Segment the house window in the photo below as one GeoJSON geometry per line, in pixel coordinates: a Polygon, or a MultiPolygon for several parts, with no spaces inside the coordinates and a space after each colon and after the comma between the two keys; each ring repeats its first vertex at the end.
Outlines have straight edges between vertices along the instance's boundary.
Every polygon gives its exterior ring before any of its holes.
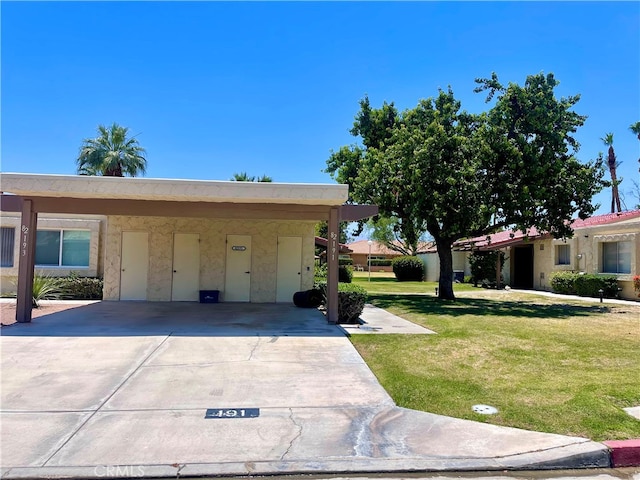
{"type": "Polygon", "coordinates": [[[15,231],[15,227],[0,227],[0,267],[13,267],[14,265],[15,231]]]}
{"type": "Polygon", "coordinates": [[[628,241],[622,241],[618,242],[602,242],[602,273],[608,273],[627,274],[631,273],[631,257],[632,243],[628,241]]]}
{"type": "Polygon", "coordinates": [[[89,267],[89,256],[91,232],[87,230],[38,230],[36,240],[36,255],[35,262],[36,266],[45,267],[89,267]]]}
{"type": "Polygon", "coordinates": [[[562,244],[564,245],[556,245],[556,265],[571,265],[570,249],[570,245],[562,244]]]}

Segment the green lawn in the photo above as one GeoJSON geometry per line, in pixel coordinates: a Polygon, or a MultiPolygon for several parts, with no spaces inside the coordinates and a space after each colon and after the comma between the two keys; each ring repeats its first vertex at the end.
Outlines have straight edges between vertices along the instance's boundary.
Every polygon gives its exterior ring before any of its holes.
{"type": "MultiPolygon", "coordinates": [[[[354,335],[350,339],[399,406],[496,424],[554,433],[587,437],[595,440],[640,438],[640,421],[623,412],[622,407],[640,406],[640,306],[601,305],[597,303],[570,302],[533,295],[466,287],[455,302],[438,301],[428,288],[428,295],[370,294],[369,302],[437,332],[437,335],[354,335]],[[488,404],[499,408],[499,415],[485,416],[470,411],[474,404],[488,404]]],[[[372,292],[385,282],[371,280],[372,292]]]]}
{"type": "MultiPolygon", "coordinates": [[[[372,272],[369,281],[368,272],[353,272],[353,282],[363,287],[370,293],[392,293],[431,294],[435,295],[435,289],[439,284],[436,282],[398,282],[393,273],[372,272]]],[[[477,290],[471,284],[454,284],[454,292],[477,290]]]]}

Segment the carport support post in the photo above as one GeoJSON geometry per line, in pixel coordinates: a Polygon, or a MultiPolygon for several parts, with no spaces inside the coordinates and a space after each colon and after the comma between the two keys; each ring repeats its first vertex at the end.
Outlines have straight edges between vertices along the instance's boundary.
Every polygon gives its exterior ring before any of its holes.
{"type": "Polygon", "coordinates": [[[30,322],[32,317],[33,285],[37,222],[37,212],[33,211],[33,204],[31,200],[25,199],[22,204],[21,223],[19,242],[19,257],[17,294],[16,321],[22,323],[30,322]]]}
{"type": "Polygon", "coordinates": [[[330,211],[328,227],[327,262],[328,266],[327,283],[327,320],[331,323],[338,323],[338,284],[339,254],[339,208],[333,207],[330,211]]]}

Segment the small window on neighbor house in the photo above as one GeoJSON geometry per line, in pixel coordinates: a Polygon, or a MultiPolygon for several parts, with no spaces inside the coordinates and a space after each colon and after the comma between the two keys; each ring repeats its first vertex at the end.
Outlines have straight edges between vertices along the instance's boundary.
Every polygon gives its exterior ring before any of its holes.
{"type": "Polygon", "coordinates": [[[621,242],[603,242],[601,247],[602,263],[602,273],[609,273],[626,274],[631,273],[631,255],[632,243],[628,241],[623,241],[621,242]]]}
{"type": "Polygon", "coordinates": [[[15,227],[0,227],[0,267],[13,267],[14,265],[15,232],[15,227]]]}
{"type": "Polygon", "coordinates": [[[556,245],[556,265],[571,265],[570,249],[570,245],[556,245]]]}
{"type": "Polygon", "coordinates": [[[47,267],[89,267],[89,262],[90,240],[91,232],[82,230],[38,230],[36,240],[36,255],[35,262],[36,266],[47,267]]]}

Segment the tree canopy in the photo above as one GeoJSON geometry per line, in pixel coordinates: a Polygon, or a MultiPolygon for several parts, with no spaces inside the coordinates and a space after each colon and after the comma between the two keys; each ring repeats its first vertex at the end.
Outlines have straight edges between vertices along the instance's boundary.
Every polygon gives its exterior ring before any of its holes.
{"type": "Polygon", "coordinates": [[[576,214],[583,219],[596,211],[590,200],[603,186],[603,171],[601,159],[583,164],[575,156],[579,146],[573,135],[586,118],[572,111],[580,96],[556,99],[554,88],[559,84],[552,74],[528,76],[523,87],[512,83],[503,87],[495,73],[490,79],[477,79],[476,92],[487,92],[487,101],[494,104],[487,112],[472,115],[463,110],[451,89],[439,91],[436,97],[421,100],[415,108],[399,113],[392,102],[374,110],[366,96],[361,102],[351,133],[361,139],[361,144],[342,147],[327,160],[327,170],[338,182],[350,184],[352,202],[378,204],[381,215],[396,219],[398,230],[408,245],[415,245],[425,230],[435,239],[440,259],[439,297],[453,300],[452,244],[460,238],[487,235],[506,227],[527,231],[534,227],[558,237],[570,236],[573,232],[568,221],[576,214]]]}
{"type": "Polygon", "coordinates": [[[109,127],[98,125],[98,137],[84,140],[77,159],[77,173],[81,175],[110,176],[130,176],[145,175],[147,163],[145,156],[145,151],[139,144],[135,137],[127,138],[128,128],[114,123],[109,127]]]}

